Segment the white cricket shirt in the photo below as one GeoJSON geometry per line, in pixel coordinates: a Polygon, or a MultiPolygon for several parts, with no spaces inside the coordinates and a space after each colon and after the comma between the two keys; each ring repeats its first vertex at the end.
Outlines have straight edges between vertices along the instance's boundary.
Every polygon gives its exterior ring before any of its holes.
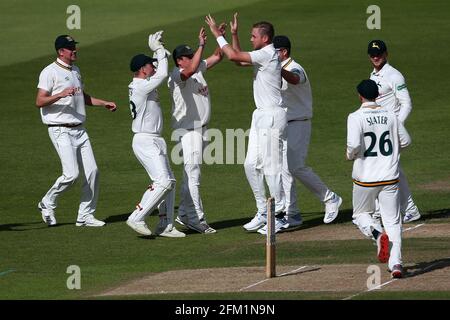
{"type": "Polygon", "coordinates": [[[300,82],[297,84],[291,84],[284,79],[282,79],[281,95],[283,102],[283,106],[287,113],[287,121],[298,120],[304,120],[311,119],[313,114],[312,109],[312,95],[310,83],[306,73],[302,66],[297,63],[291,57],[282,62],[282,68],[290,72],[297,74],[300,78],[300,82]]]}
{"type": "Polygon", "coordinates": [[[264,109],[278,107],[282,106],[281,89],[281,85],[282,81],[281,76],[281,65],[274,47],[273,44],[269,44],[261,49],[249,52],[254,68],[254,72],[253,91],[256,108],[260,109],[264,109]]]}
{"type": "Polygon", "coordinates": [[[376,101],[378,104],[391,110],[396,114],[401,122],[405,122],[412,109],[411,99],[403,75],[397,70],[387,63],[386,63],[380,71],[373,70],[370,76],[370,79],[375,81],[379,88],[379,95],[376,101]]]}
{"type": "Polygon", "coordinates": [[[68,88],[72,87],[76,87],[76,92],[73,96],[69,96],[62,98],[50,105],[40,108],[41,117],[43,124],[79,124],[84,122],[86,118],[85,104],[83,90],[83,85],[79,68],[74,65],[71,66],[58,59],[42,70],[39,77],[39,82],[37,88],[42,89],[53,95],[57,94],[68,88]]]}
{"type": "Polygon", "coordinates": [[[164,54],[164,58],[158,59],[158,67],[155,74],[147,79],[133,78],[132,82],[128,85],[129,91],[129,98],[132,121],[132,131],[135,133],[146,133],[160,135],[163,128],[163,118],[160,106],[160,101],[158,92],[156,88],[164,81],[168,74],[168,63],[167,58],[164,54]]]}
{"type": "Polygon", "coordinates": [[[347,159],[354,160],[352,176],[355,183],[364,186],[375,186],[395,183],[399,176],[399,168],[400,149],[408,146],[411,142],[409,134],[393,112],[372,102],[367,102],[362,104],[360,108],[348,116],[347,125],[347,159]]]}
{"type": "Polygon", "coordinates": [[[197,70],[193,75],[184,81],[181,78],[182,69],[175,67],[169,76],[168,83],[172,99],[172,127],[175,129],[183,128],[189,130],[199,128],[207,124],[210,119],[211,108],[209,90],[203,74],[207,69],[207,65],[206,60],[201,61],[197,70]]]}

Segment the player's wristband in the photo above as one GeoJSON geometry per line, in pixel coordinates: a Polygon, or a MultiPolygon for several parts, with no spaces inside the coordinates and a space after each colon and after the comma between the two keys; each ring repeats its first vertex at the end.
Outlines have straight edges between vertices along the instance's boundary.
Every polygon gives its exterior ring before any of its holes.
{"type": "Polygon", "coordinates": [[[221,36],[216,39],[218,44],[221,49],[225,46],[229,44],[228,43],[224,37],[222,36],[221,36]]]}
{"type": "Polygon", "coordinates": [[[205,45],[206,44],[199,44],[198,47],[203,47],[204,49],[205,45]]]}

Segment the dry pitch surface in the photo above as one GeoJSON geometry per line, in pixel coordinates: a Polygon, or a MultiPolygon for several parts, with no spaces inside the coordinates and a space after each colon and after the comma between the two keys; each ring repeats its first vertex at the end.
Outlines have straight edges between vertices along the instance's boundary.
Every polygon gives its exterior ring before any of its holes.
{"type": "MultiPolygon", "coordinates": [[[[369,290],[367,284],[369,275],[367,272],[368,264],[328,264],[321,265],[277,266],[277,277],[269,279],[265,278],[265,271],[263,267],[243,267],[169,271],[161,273],[155,273],[139,278],[103,292],[98,296],[117,296],[136,295],[213,292],[217,293],[236,292],[357,292],[346,298],[352,298],[369,290]]],[[[403,280],[391,279],[385,264],[376,264],[380,267],[381,280],[380,285],[370,290],[403,291],[450,291],[450,252],[442,252],[441,257],[417,264],[405,263],[406,276],[403,280]]],[[[365,239],[353,225],[324,225],[314,228],[284,233],[277,235],[277,242],[289,241],[293,242],[323,240],[346,240],[365,239]]],[[[413,238],[436,237],[450,238],[450,224],[444,223],[433,224],[424,222],[414,224],[404,225],[403,239],[413,238]]]]}

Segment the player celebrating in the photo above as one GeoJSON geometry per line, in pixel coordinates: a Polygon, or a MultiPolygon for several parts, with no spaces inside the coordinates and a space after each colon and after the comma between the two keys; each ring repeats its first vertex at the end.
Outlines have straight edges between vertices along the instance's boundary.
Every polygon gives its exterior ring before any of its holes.
{"type": "Polygon", "coordinates": [[[82,180],[82,195],[77,217],[76,226],[100,227],[106,224],[102,221],[98,220],[94,217],[98,198],[98,170],[89,138],[83,124],[86,119],[85,104],[95,106],[103,106],[111,111],[116,111],[115,103],[92,97],[84,91],[79,68],[73,64],[77,59],[76,41],[68,35],[61,35],[56,38],[55,47],[57,54],[57,60],[44,68],[39,76],[38,91],[36,99],[36,105],[40,110],[42,122],[48,126],[48,133],[61,161],[62,167],[62,174],[38,204],[38,208],[41,212],[42,218],[47,225],[52,226],[57,224],[55,214],[58,197],[74,184],[79,176],[82,180]]]}
{"type": "Polygon", "coordinates": [[[276,199],[280,199],[283,140],[285,136],[286,120],[286,114],[281,105],[281,83],[280,79],[281,67],[278,57],[272,42],[274,34],[274,29],[271,23],[263,21],[254,24],[251,33],[251,40],[254,50],[250,52],[242,52],[239,45],[237,13],[235,13],[231,24],[232,46],[225,40],[223,32],[218,28],[214,19],[211,15],[206,16],[206,21],[222,50],[229,60],[233,61],[242,66],[254,66],[253,92],[256,109],[253,113],[250,131],[247,154],[244,165],[246,175],[255,197],[257,208],[257,212],[254,218],[243,227],[249,231],[255,231],[264,226],[267,220],[267,213],[264,178],[268,184],[271,196],[276,199]]]}
{"type": "Polygon", "coordinates": [[[401,252],[401,220],[399,200],[399,168],[400,148],[404,148],[412,142],[402,123],[392,111],[374,102],[379,93],[377,84],[372,80],[364,80],[356,87],[362,104],[360,108],[348,116],[347,127],[347,146],[346,155],[348,160],[354,160],[352,176],[353,180],[353,222],[365,236],[376,240],[378,249],[378,260],[383,263],[388,261],[389,269],[393,278],[401,278],[403,274],[401,252]],[[382,223],[386,231],[384,232],[380,222],[372,217],[375,207],[375,201],[378,197],[382,223]],[[389,253],[389,241],[393,243],[389,253]]]}
{"type": "Polygon", "coordinates": [[[133,57],[130,63],[130,69],[135,75],[129,86],[129,95],[132,121],[132,130],[134,134],[132,147],[136,156],[147,172],[153,182],[148,188],[134,211],[127,220],[127,225],[142,235],[152,235],[145,222],[145,218],[158,205],[160,221],[155,231],[157,235],[168,237],[185,237],[184,233],[180,232],[173,226],[175,191],[175,180],[168,161],[166,144],[161,135],[163,120],[157,89],[168,75],[168,64],[166,52],[160,41],[163,31],[159,31],[149,36],[149,48],[156,53],[157,60],[140,53],[133,57]],[[152,64],[157,61],[157,68],[152,64]]]}
{"type": "MultiPolygon", "coordinates": [[[[206,41],[206,34],[203,26],[199,33],[199,46],[195,52],[188,46],[183,44],[176,47],[173,52],[175,66],[169,78],[168,84],[172,98],[172,126],[179,134],[179,142],[182,148],[184,166],[183,175],[183,180],[180,193],[181,198],[176,221],[195,231],[205,234],[216,233],[214,229],[207,224],[199,189],[201,174],[201,167],[203,152],[205,146],[207,126],[210,119],[211,107],[210,96],[207,84],[203,74],[222,60],[222,54],[220,48],[216,49],[213,54],[202,61],[202,55],[206,41]]],[[[221,29],[226,26],[222,24],[221,29]]]]}
{"type": "MultiPolygon", "coordinates": [[[[395,113],[400,121],[404,124],[412,108],[411,100],[409,94],[403,75],[389,64],[387,60],[388,54],[386,44],[381,40],[371,40],[368,45],[368,51],[369,59],[374,68],[373,72],[371,73],[370,78],[376,82],[379,88],[380,96],[376,99],[376,103],[391,110],[395,113]]],[[[400,174],[400,181],[399,185],[400,195],[400,210],[404,215],[403,222],[406,223],[420,219],[420,213],[412,198],[407,179],[400,166],[399,170],[400,174]]],[[[377,209],[376,215],[380,216],[377,209]]]]}
{"type": "MultiPolygon", "coordinates": [[[[284,199],[286,213],[285,217],[276,219],[275,232],[297,227],[303,222],[296,204],[297,200],[295,182],[293,176],[300,180],[317,198],[325,204],[324,223],[330,223],[337,217],[342,199],[327,187],[313,170],[305,164],[309,146],[311,133],[312,103],[312,94],[309,80],[304,68],[290,57],[291,43],[287,36],[274,36],[273,43],[282,65],[281,73],[283,81],[281,91],[283,102],[283,107],[287,113],[287,120],[286,141],[283,149],[284,153],[282,178],[284,199]]],[[[258,232],[265,234],[267,229],[263,226],[258,232]]]]}

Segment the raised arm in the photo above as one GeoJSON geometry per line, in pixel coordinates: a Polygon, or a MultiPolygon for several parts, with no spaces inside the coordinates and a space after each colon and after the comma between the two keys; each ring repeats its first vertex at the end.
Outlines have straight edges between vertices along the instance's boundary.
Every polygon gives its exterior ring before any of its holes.
{"type": "MultiPolygon", "coordinates": [[[[230,23],[230,28],[232,36],[232,46],[234,49],[238,51],[242,51],[240,46],[240,42],[238,34],[238,21],[237,16],[238,18],[238,14],[237,12],[233,14],[233,19],[230,23]]],[[[236,65],[243,66],[250,66],[251,64],[252,63],[236,62],[235,61],[236,65]]]]}
{"type": "MultiPolygon", "coordinates": [[[[217,46],[213,54],[206,59],[207,65],[207,69],[209,69],[211,68],[220,62],[223,58],[223,53],[221,49],[217,46]]],[[[222,23],[219,27],[219,29],[224,35],[225,33],[226,24],[222,23]]]]}
{"type": "Polygon", "coordinates": [[[223,33],[219,29],[216,24],[215,19],[210,15],[205,17],[205,21],[209,26],[211,31],[215,37],[220,47],[229,60],[236,62],[244,62],[250,64],[252,63],[250,54],[247,52],[243,52],[234,48],[227,42],[223,36],[223,33]]]}
{"type": "Polygon", "coordinates": [[[201,27],[198,38],[199,38],[199,46],[192,59],[192,62],[189,67],[182,70],[180,74],[181,75],[181,79],[184,81],[191,77],[194,73],[196,73],[202,58],[204,47],[206,43],[206,35],[205,28],[201,27]]]}

